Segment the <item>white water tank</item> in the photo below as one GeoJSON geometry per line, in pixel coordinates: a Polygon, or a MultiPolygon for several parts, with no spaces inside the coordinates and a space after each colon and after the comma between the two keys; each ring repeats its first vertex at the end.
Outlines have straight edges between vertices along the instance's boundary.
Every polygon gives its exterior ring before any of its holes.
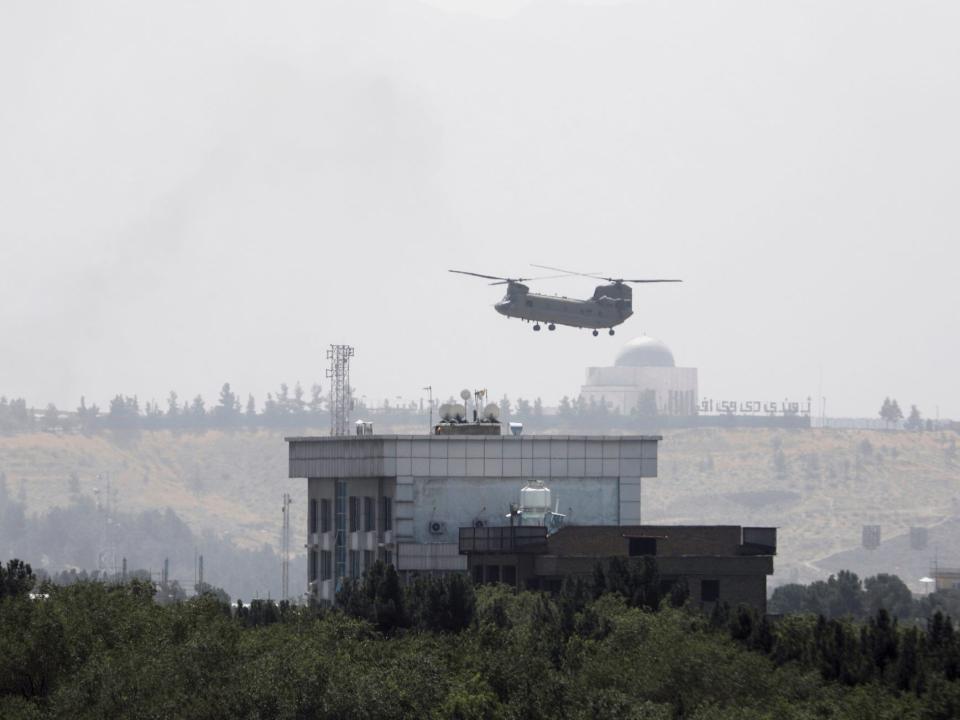
{"type": "Polygon", "coordinates": [[[523,486],[520,492],[520,508],[523,512],[524,516],[537,515],[543,515],[550,512],[550,489],[538,480],[523,486]]]}

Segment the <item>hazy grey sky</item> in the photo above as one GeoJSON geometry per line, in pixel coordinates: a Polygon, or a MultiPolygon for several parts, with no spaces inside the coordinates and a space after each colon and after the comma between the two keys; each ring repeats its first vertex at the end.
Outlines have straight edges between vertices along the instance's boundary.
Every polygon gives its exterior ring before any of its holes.
{"type": "MultiPolygon", "coordinates": [[[[960,215],[960,5],[956,2],[561,2],[358,0],[339,2],[6,2],[0,15],[0,393],[74,408],[81,393],[104,405],[116,391],[162,401],[170,389],[213,401],[223,380],[261,399],[279,383],[322,379],[327,343],[355,344],[354,383],[368,399],[419,397],[429,383],[444,397],[466,386],[553,402],[578,391],[587,365],[609,365],[622,342],[644,331],[669,343],[681,364],[698,366],[703,396],[779,399],[817,394],[821,367],[829,415],[874,414],[888,393],[933,415],[960,417],[957,303],[960,215]],[[612,338],[566,329],[540,334],[491,310],[503,290],[444,272],[451,267],[495,274],[529,274],[531,261],[625,275],[683,277],[683,285],[637,289],[634,316],[612,338]]],[[[543,285],[548,291],[587,296],[591,282],[572,279],[543,285]]]]}

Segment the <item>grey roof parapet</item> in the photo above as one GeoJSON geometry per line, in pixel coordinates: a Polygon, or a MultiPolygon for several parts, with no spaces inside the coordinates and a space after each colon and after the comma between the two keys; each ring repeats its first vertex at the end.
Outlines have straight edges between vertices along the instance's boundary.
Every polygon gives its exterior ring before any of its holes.
{"type": "Polygon", "coordinates": [[[490,436],[486,435],[446,435],[424,434],[411,435],[389,434],[376,434],[372,435],[312,436],[293,436],[283,438],[287,442],[341,442],[347,440],[356,441],[409,440],[439,440],[443,441],[466,440],[482,441],[495,439],[509,442],[525,440],[590,440],[597,441],[648,440],[662,441],[663,437],[659,435],[571,435],[539,434],[490,436]]]}

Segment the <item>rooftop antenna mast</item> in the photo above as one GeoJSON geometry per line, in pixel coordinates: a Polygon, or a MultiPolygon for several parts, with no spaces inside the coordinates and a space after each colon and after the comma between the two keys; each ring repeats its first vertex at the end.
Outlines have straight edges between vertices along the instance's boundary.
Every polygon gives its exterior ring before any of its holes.
{"type": "Polygon", "coordinates": [[[291,503],[291,498],[289,493],[283,493],[282,509],[283,519],[281,545],[282,571],[282,589],[281,600],[285,601],[289,599],[289,570],[290,548],[290,525],[289,510],[291,503]]]}
{"type": "Polygon", "coordinates": [[[432,384],[431,386],[427,386],[422,389],[428,392],[429,416],[429,422],[428,433],[433,433],[433,405],[432,384]]]}
{"type": "Polygon", "coordinates": [[[346,345],[331,345],[327,352],[327,358],[330,362],[330,366],[326,372],[326,376],[330,381],[330,408],[331,428],[330,435],[335,436],[343,436],[348,434],[348,426],[351,402],[350,398],[351,390],[349,383],[349,359],[354,356],[354,347],[346,345]]]}

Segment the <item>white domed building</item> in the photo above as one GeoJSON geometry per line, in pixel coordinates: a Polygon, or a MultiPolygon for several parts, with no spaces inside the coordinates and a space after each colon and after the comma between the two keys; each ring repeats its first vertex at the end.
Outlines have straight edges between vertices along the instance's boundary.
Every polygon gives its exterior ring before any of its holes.
{"type": "Polygon", "coordinates": [[[606,402],[610,408],[626,415],[636,412],[645,415],[691,416],[696,414],[698,403],[698,381],[696,368],[677,367],[672,352],[662,341],[646,336],[641,336],[631,340],[619,351],[613,367],[589,367],[586,373],[586,383],[581,390],[581,395],[586,402],[606,402]]]}

